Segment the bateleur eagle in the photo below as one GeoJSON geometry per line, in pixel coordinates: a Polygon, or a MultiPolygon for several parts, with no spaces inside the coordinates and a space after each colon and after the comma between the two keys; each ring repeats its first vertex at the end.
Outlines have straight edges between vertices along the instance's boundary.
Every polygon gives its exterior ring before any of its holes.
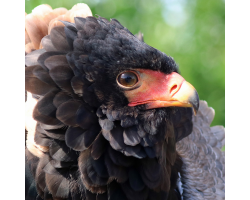
{"type": "Polygon", "coordinates": [[[47,5],[42,5],[34,9],[32,13],[26,16],[25,35],[25,55],[25,76],[27,96],[26,105],[26,199],[63,200],[149,200],[224,199],[224,153],[220,150],[224,144],[224,128],[220,126],[210,127],[214,114],[214,110],[208,107],[206,101],[200,101],[197,93],[193,86],[189,83],[179,74],[177,66],[173,58],[144,43],[142,37],[136,37],[115,19],[108,20],[101,17],[95,18],[86,4],[78,4],[68,11],[63,8],[53,10],[47,5]]]}

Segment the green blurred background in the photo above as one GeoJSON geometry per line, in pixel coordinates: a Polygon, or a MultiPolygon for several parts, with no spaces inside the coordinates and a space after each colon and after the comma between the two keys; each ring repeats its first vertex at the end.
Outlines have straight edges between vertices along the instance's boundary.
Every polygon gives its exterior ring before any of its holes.
{"type": "Polygon", "coordinates": [[[97,14],[108,19],[113,18],[117,19],[134,34],[140,31],[144,34],[144,39],[147,44],[173,57],[179,66],[182,76],[196,88],[201,100],[206,100],[209,106],[214,107],[216,115],[212,125],[221,125],[225,126],[225,0],[211,0],[207,1],[201,0],[82,0],[25,0],[25,12],[30,13],[32,9],[41,4],[49,4],[53,8],[64,7],[70,10],[75,3],[87,3],[92,11],[93,15],[97,14]]]}

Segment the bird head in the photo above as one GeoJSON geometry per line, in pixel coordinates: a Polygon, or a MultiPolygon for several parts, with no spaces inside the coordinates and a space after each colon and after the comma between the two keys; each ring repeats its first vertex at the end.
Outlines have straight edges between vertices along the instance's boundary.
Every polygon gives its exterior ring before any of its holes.
{"type": "MultiPolygon", "coordinates": [[[[88,96],[87,102],[99,108],[100,113],[102,112],[111,121],[121,120],[122,125],[126,127],[125,121],[126,116],[130,117],[131,126],[140,123],[145,124],[145,130],[152,133],[163,123],[171,121],[170,117],[174,118],[176,112],[181,108],[187,108],[192,107],[195,114],[199,106],[199,98],[197,93],[193,86],[186,81],[178,72],[178,68],[173,58],[148,45],[136,37],[127,29],[122,26],[117,20],[113,19],[110,22],[103,18],[75,18],[75,27],[80,30],[77,33],[77,38],[74,42],[74,46],[75,50],[83,53],[75,59],[71,57],[74,64],[79,66],[81,62],[82,71],[85,77],[90,84],[87,90],[92,91],[93,97],[88,96]],[[152,121],[158,123],[152,126],[152,121]],[[146,127],[151,126],[151,129],[146,127]]],[[[177,115],[177,121],[182,119],[177,115]]]]}
{"type": "MultiPolygon", "coordinates": [[[[77,38],[74,42],[76,49],[86,55],[80,55],[79,61],[82,62],[83,71],[87,80],[92,83],[92,88],[98,100],[98,102],[110,108],[111,107],[121,108],[126,106],[131,107],[143,105],[139,108],[150,109],[175,106],[180,107],[193,107],[195,113],[197,112],[199,104],[198,94],[192,85],[187,82],[179,75],[176,63],[172,58],[141,41],[120,24],[115,18],[109,22],[103,18],[86,18],[76,18],[76,26],[80,29],[85,25],[91,33],[88,38],[85,31],[79,31],[77,38]],[[92,30],[90,27],[92,24],[92,30]]],[[[75,63],[77,61],[73,59],[75,63]]]]}

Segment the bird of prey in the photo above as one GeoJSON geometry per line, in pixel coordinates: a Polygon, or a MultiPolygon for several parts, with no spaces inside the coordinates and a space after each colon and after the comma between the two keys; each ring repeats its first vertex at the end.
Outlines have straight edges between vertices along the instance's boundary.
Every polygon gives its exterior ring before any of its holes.
{"type": "Polygon", "coordinates": [[[220,150],[224,144],[224,128],[220,126],[210,127],[215,111],[204,101],[200,101],[196,89],[180,75],[176,64],[173,58],[143,42],[141,35],[137,37],[115,19],[108,20],[101,17],[95,18],[86,4],[78,4],[69,11],[63,8],[53,9],[47,5],[42,5],[34,9],[32,13],[26,16],[25,39],[26,123],[26,200],[172,200],[225,199],[224,178],[225,174],[224,159],[224,153],[220,150]]]}

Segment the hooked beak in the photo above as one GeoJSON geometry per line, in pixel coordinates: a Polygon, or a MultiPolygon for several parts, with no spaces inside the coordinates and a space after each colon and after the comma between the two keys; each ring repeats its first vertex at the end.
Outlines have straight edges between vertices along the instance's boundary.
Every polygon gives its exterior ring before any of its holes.
{"type": "Polygon", "coordinates": [[[138,69],[140,76],[140,83],[142,85],[134,90],[124,92],[129,101],[129,106],[134,106],[138,105],[145,104],[146,109],[150,109],[164,107],[170,107],[174,106],[179,107],[193,107],[194,113],[196,114],[198,110],[199,106],[199,97],[197,92],[193,86],[185,80],[182,76],[175,72],[166,75],[165,73],[150,70],[146,70],[138,69]]]}

